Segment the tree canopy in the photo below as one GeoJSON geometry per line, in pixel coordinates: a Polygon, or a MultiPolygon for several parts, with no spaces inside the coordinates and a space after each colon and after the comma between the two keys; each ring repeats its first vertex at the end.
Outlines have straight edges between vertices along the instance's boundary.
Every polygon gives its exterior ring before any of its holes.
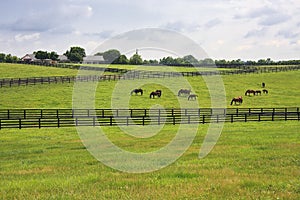
{"type": "Polygon", "coordinates": [[[83,57],[85,57],[86,56],[85,49],[77,46],[75,47],[71,47],[69,51],[68,49],[64,55],[67,56],[70,61],[75,62],[79,62],[83,61],[83,57]]]}

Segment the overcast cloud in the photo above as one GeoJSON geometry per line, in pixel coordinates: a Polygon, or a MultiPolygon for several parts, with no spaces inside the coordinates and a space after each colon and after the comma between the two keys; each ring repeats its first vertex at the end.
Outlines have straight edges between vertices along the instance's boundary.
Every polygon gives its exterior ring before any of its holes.
{"type": "Polygon", "coordinates": [[[105,40],[122,33],[136,29],[149,28],[163,28],[179,32],[192,39],[204,49],[210,57],[217,59],[235,59],[240,58],[244,60],[265,58],[269,57],[275,60],[288,59],[299,59],[300,39],[300,0],[218,0],[211,1],[207,0],[180,0],[176,1],[170,0],[147,0],[141,1],[111,0],[107,1],[99,0],[10,0],[1,3],[0,32],[0,52],[9,53],[20,56],[39,50],[56,51],[60,54],[64,53],[70,46],[77,45],[84,47],[89,55],[105,40]]]}

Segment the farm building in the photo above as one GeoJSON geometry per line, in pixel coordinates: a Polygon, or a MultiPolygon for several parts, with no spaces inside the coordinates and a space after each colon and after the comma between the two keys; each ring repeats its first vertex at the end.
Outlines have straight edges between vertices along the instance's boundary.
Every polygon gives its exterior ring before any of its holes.
{"type": "Polygon", "coordinates": [[[59,55],[58,57],[58,61],[61,62],[70,62],[70,60],[66,57],[68,56],[63,55],[59,55]]]}
{"type": "Polygon", "coordinates": [[[41,60],[35,58],[35,54],[27,54],[21,58],[21,61],[28,63],[31,62],[37,62],[41,60]]]}
{"type": "Polygon", "coordinates": [[[83,64],[101,64],[105,63],[105,61],[103,57],[104,56],[87,56],[83,58],[83,64]]]}

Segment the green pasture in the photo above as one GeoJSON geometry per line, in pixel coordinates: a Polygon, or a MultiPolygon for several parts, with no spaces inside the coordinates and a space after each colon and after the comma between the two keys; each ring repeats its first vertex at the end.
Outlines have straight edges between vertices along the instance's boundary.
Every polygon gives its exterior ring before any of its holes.
{"type": "Polygon", "coordinates": [[[58,76],[73,76],[77,74],[77,70],[70,69],[66,68],[59,68],[42,66],[32,65],[14,64],[4,63],[0,63],[0,79],[3,78],[18,78],[37,77],[58,76]]]}
{"type": "MultiPolygon", "coordinates": [[[[111,108],[111,102],[116,102],[115,106],[125,108],[149,108],[156,105],[160,105],[166,108],[179,107],[191,108],[197,106],[197,102],[200,107],[211,107],[211,102],[210,95],[205,81],[200,77],[188,77],[183,79],[189,81],[189,86],[184,84],[177,78],[155,79],[124,80],[118,81],[105,81],[99,82],[95,94],[95,108],[111,108]],[[177,97],[177,91],[182,88],[192,89],[194,93],[198,95],[198,101],[188,101],[186,96],[177,97]],[[149,93],[157,89],[161,89],[163,93],[161,98],[149,99],[149,93]],[[130,91],[137,87],[140,87],[146,90],[143,96],[135,95],[130,96],[130,91]],[[171,85],[175,89],[172,91],[167,85],[171,85]],[[121,106],[125,101],[129,101],[125,106],[121,106]]],[[[300,105],[299,93],[300,77],[300,71],[292,71],[290,72],[239,75],[226,75],[222,76],[226,93],[226,106],[231,107],[294,107],[300,105]],[[261,83],[266,82],[266,88],[269,92],[269,95],[263,94],[260,96],[245,96],[244,94],[247,89],[261,90],[261,83]],[[243,96],[244,101],[242,105],[236,105],[230,106],[231,99],[237,96],[243,96]]],[[[72,108],[72,95],[74,87],[73,83],[58,84],[52,83],[50,84],[38,84],[34,86],[6,87],[0,88],[1,95],[0,98],[0,108],[72,108]]],[[[222,87],[216,86],[216,90],[221,89],[222,87]]],[[[81,83],[88,85],[85,87],[89,88],[89,83],[81,83]]],[[[86,97],[83,93],[82,98],[86,97]]],[[[89,107],[92,108],[94,104],[89,107]]]]}
{"type": "MultiPolygon", "coordinates": [[[[166,168],[153,172],[141,174],[124,173],[108,167],[96,160],[87,150],[84,146],[75,128],[9,129],[0,129],[0,199],[300,199],[300,125],[298,121],[267,122],[226,123],[219,139],[210,154],[202,159],[198,158],[200,148],[208,129],[208,125],[199,124],[197,134],[188,150],[176,161],[166,168]]],[[[210,97],[205,80],[200,77],[186,77],[188,85],[178,78],[107,81],[99,82],[95,91],[95,105],[90,105],[99,108],[112,108],[111,101],[116,106],[125,105],[130,108],[183,107],[211,107],[210,97]],[[189,90],[189,86],[198,97],[197,101],[188,101],[186,96],[177,97],[177,90],[184,87],[189,90]],[[149,92],[160,88],[163,92],[161,98],[149,99],[149,92]],[[130,96],[130,91],[137,87],[145,89],[144,96],[134,95],[130,96]]],[[[222,76],[226,93],[226,106],[235,108],[250,107],[299,107],[300,103],[299,95],[300,71],[289,72],[222,76]],[[244,96],[246,89],[260,89],[263,81],[270,94],[251,97],[244,96]],[[229,106],[232,97],[243,95],[244,104],[240,105],[229,106]]],[[[24,86],[6,87],[0,88],[0,109],[27,108],[72,108],[72,96],[75,83],[52,83],[24,86]]],[[[116,145],[125,150],[132,152],[147,152],[157,150],[169,143],[174,137],[180,125],[165,125],[158,133],[149,138],[136,138],[125,133],[119,127],[103,127],[107,137],[116,145]]],[[[20,77],[66,75],[75,75],[77,70],[28,66],[0,64],[1,77],[20,77]]],[[[90,97],[88,93],[91,83],[81,83],[87,89],[83,91],[80,97],[83,102],[90,97]]],[[[220,87],[211,87],[215,90],[220,90],[220,87]]],[[[158,127],[154,126],[153,131],[158,127]]]]}
{"type": "Polygon", "coordinates": [[[97,67],[108,68],[106,67],[113,68],[121,69],[134,70],[139,70],[152,71],[171,72],[190,72],[205,71],[224,70],[231,70],[233,69],[225,68],[221,68],[201,67],[197,67],[177,66],[163,66],[165,65],[160,66],[142,65],[130,65],[110,64],[109,65],[103,64],[80,64],[80,66],[86,66],[97,67]]]}
{"type": "MultiPolygon", "coordinates": [[[[200,125],[198,133],[193,143],[183,156],[166,168],[151,173],[137,174],[123,173],[105,166],[93,158],[82,144],[74,128],[46,129],[0,130],[0,137],[1,148],[0,155],[0,199],[7,199],[300,199],[299,167],[300,163],[299,157],[300,145],[299,122],[292,122],[228,123],[223,130],[222,134],[212,152],[206,157],[202,159],[198,158],[200,148],[207,129],[207,125],[200,125]]],[[[178,126],[166,126],[160,134],[149,139],[134,139],[121,133],[118,128],[110,127],[104,129],[106,133],[114,143],[122,148],[132,151],[147,151],[157,149],[163,146],[171,140],[178,126]]]]}

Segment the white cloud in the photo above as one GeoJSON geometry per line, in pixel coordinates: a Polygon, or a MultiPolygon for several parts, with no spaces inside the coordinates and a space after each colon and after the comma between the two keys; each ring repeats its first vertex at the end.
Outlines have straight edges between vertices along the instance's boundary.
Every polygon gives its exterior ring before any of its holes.
{"type": "Polygon", "coordinates": [[[40,33],[34,33],[32,34],[18,34],[14,36],[16,37],[14,37],[17,42],[21,42],[34,40],[38,40],[40,37],[40,33]]]}

